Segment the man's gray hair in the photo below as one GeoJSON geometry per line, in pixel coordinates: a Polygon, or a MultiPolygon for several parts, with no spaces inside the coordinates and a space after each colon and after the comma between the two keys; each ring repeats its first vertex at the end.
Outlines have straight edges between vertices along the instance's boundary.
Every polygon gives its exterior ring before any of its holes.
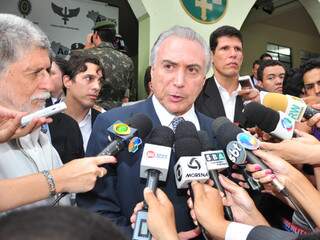
{"type": "Polygon", "coordinates": [[[21,57],[22,57],[24,53],[34,47],[50,50],[50,43],[47,37],[41,29],[30,21],[14,15],[10,14],[0,14],[0,73],[1,74],[5,71],[10,64],[13,63],[21,57]]]}
{"type": "Polygon", "coordinates": [[[151,51],[150,60],[150,65],[154,65],[157,57],[157,53],[159,48],[163,41],[172,36],[180,37],[181,38],[186,39],[197,42],[202,46],[205,56],[205,72],[206,74],[209,70],[211,66],[211,53],[208,45],[205,40],[201,37],[202,36],[190,28],[188,27],[179,26],[175,26],[166,31],[161,33],[156,41],[153,46],[151,51]]]}

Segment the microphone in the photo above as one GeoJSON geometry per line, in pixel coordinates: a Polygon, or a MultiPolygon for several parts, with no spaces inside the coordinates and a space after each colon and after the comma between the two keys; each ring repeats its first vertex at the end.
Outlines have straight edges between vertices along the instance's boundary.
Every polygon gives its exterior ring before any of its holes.
{"type": "MultiPolygon", "coordinates": [[[[202,157],[206,160],[206,163],[208,171],[211,180],[212,179],[213,180],[216,187],[219,191],[224,193],[225,197],[226,195],[224,188],[221,184],[218,177],[218,170],[223,170],[229,167],[226,157],[223,150],[213,150],[214,148],[213,144],[210,140],[208,135],[207,132],[201,130],[199,131],[198,132],[198,136],[202,147],[201,152],[202,157]]],[[[233,215],[230,206],[224,206],[225,213],[228,219],[228,220],[233,221],[233,215]]]]}
{"type": "MultiPolygon", "coordinates": [[[[183,121],[178,124],[175,133],[175,137],[176,139],[174,147],[175,153],[178,160],[174,167],[174,171],[176,183],[178,189],[182,189],[189,188],[192,200],[194,200],[193,192],[191,186],[191,182],[194,181],[202,182],[202,183],[206,182],[209,178],[206,162],[201,155],[201,144],[199,140],[198,135],[196,128],[192,122],[187,121],[183,121]]],[[[205,229],[199,224],[202,234],[205,239],[208,239],[205,232],[205,229]]]]}
{"type": "Polygon", "coordinates": [[[263,93],[259,96],[261,96],[261,101],[264,106],[271,108],[276,111],[281,111],[283,112],[290,117],[297,121],[301,121],[303,117],[307,119],[309,119],[315,115],[315,114],[320,113],[320,111],[313,108],[309,106],[300,98],[295,97],[290,95],[285,95],[277,93],[263,93]]]}
{"type": "MultiPolygon", "coordinates": [[[[159,126],[154,128],[148,137],[144,146],[140,166],[140,178],[146,178],[147,180],[146,187],[149,187],[155,193],[159,180],[165,182],[166,180],[169,167],[171,152],[174,140],[174,135],[173,131],[169,128],[165,126],[159,126]]],[[[148,208],[146,202],[145,202],[142,210],[138,211],[135,225],[132,238],[134,240],[151,240],[152,236],[147,226],[147,216],[148,208]]]]}
{"type": "Polygon", "coordinates": [[[260,104],[256,102],[251,102],[244,106],[240,119],[240,126],[244,128],[250,128],[256,126],[265,132],[269,133],[274,136],[282,140],[286,139],[290,139],[295,136],[294,130],[295,122],[292,118],[280,111],[275,111],[272,109],[260,104]]]}
{"type": "Polygon", "coordinates": [[[176,179],[176,184],[178,189],[182,189],[189,188],[192,181],[206,182],[209,178],[208,172],[205,160],[201,155],[201,145],[198,136],[197,131],[193,123],[188,121],[183,121],[177,126],[175,134],[176,139],[174,147],[176,156],[178,160],[174,167],[174,171],[176,179]]]}
{"type": "Polygon", "coordinates": [[[105,148],[97,155],[99,156],[104,155],[113,156],[122,150],[123,150],[126,145],[128,145],[128,151],[134,153],[138,150],[138,146],[141,145],[142,141],[150,132],[152,128],[152,123],[150,119],[146,115],[141,113],[137,113],[125,121],[126,122],[117,121],[113,124],[107,129],[110,134],[107,138],[111,141],[106,148],[105,148]]]}
{"type": "MultiPolygon", "coordinates": [[[[259,141],[255,137],[248,133],[243,132],[242,129],[235,125],[228,119],[225,117],[219,117],[214,120],[212,125],[212,129],[215,133],[218,141],[221,146],[225,149],[228,156],[231,161],[237,164],[244,165],[246,164],[246,160],[253,164],[258,164],[262,170],[269,169],[258,157],[254,155],[251,151],[259,148],[259,141]]],[[[279,182],[276,178],[272,180],[273,184],[280,193],[284,188],[283,184],[279,182]]]]}
{"type": "Polygon", "coordinates": [[[153,129],[145,143],[143,152],[141,160],[140,171],[140,178],[147,178],[147,185],[154,193],[158,185],[157,184],[158,180],[165,182],[166,180],[169,167],[171,152],[174,140],[174,134],[172,130],[168,127],[164,126],[159,126],[153,129]]]}
{"type": "MultiPolygon", "coordinates": [[[[245,162],[245,158],[249,162],[254,164],[258,164],[262,170],[268,169],[268,167],[256,156],[250,151],[258,149],[259,145],[259,141],[251,135],[242,131],[239,127],[233,124],[230,120],[225,117],[220,117],[216,118],[212,125],[212,128],[215,133],[220,144],[226,148],[226,152],[231,161],[237,162],[241,164],[245,162]]],[[[313,219],[309,219],[308,215],[297,201],[289,192],[285,186],[275,177],[272,181],[273,186],[282,194],[290,200],[294,207],[301,215],[304,219],[312,231],[314,231],[316,226],[312,220],[313,219]]]]}

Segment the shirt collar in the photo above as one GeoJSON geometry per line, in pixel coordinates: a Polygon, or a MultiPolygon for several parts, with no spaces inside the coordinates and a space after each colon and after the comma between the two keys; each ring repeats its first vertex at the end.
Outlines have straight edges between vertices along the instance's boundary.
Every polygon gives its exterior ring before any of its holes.
{"type": "MultiPolygon", "coordinates": [[[[215,76],[214,75],[214,79],[216,83],[217,87],[220,93],[221,92],[227,92],[227,90],[221,85],[220,84],[217,80],[215,76]]],[[[242,90],[241,89],[241,85],[239,83],[237,89],[232,92],[230,96],[236,96],[238,95],[238,91],[242,90]]]]}
{"type": "Polygon", "coordinates": [[[152,99],[153,104],[157,115],[160,121],[163,126],[167,126],[172,128],[171,124],[172,120],[176,117],[182,117],[185,119],[184,120],[192,122],[196,127],[197,130],[200,130],[200,126],[194,107],[194,103],[192,106],[187,112],[181,115],[177,116],[168,112],[166,108],[161,104],[157,98],[153,94],[152,99]]]}
{"type": "Polygon", "coordinates": [[[91,125],[91,114],[92,116],[91,107],[88,112],[81,122],[79,122],[79,127],[81,127],[85,125],[86,123],[90,122],[91,125]]]}

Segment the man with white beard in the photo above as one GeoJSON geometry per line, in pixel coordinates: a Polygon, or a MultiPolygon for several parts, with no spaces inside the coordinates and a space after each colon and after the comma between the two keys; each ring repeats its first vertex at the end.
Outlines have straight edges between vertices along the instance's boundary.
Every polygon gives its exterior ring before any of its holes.
{"type": "MultiPolygon", "coordinates": [[[[97,178],[105,175],[106,171],[100,164],[115,162],[114,157],[102,158],[87,158],[75,160],[62,167],[62,163],[58,154],[51,144],[47,135],[41,132],[40,128],[36,128],[26,135],[0,144],[0,186],[1,202],[0,210],[6,210],[21,206],[28,207],[32,206],[49,205],[56,199],[57,193],[66,192],[83,192],[92,189],[97,178]]],[[[49,78],[50,63],[49,54],[50,44],[46,35],[30,21],[10,14],[0,14],[0,105],[13,111],[24,112],[34,112],[44,107],[46,98],[50,97],[49,92],[53,86],[49,78]]],[[[67,195],[59,203],[70,204],[70,199],[67,195]]]]}

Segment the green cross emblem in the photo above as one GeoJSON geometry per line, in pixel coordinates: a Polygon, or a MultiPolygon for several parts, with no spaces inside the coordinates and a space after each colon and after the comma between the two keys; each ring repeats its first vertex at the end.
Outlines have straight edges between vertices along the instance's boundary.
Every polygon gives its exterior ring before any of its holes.
{"type": "Polygon", "coordinates": [[[227,0],[180,0],[180,2],[182,6],[189,16],[193,18],[195,20],[202,23],[212,23],[217,21],[222,17],[225,12],[227,4],[227,0]]]}

